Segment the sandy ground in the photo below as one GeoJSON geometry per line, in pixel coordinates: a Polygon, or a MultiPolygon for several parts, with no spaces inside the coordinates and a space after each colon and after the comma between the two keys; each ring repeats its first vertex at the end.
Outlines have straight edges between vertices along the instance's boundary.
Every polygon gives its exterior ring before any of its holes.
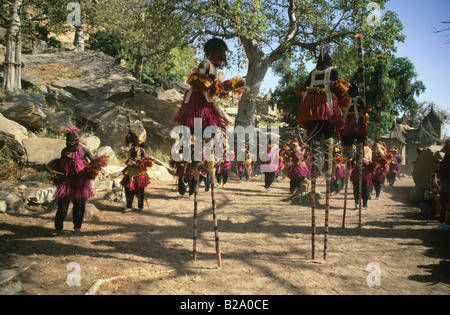
{"type": "MultiPolygon", "coordinates": [[[[102,199],[91,200],[101,212],[96,220],[85,220],[81,235],[73,235],[71,222],[65,222],[65,235],[52,237],[54,213],[42,213],[30,216],[14,216],[0,213],[0,270],[21,267],[30,267],[13,281],[21,281],[26,295],[83,295],[100,279],[109,279],[97,288],[96,294],[121,295],[305,295],[374,295],[411,295],[422,294],[447,295],[450,291],[450,232],[433,230],[438,221],[421,219],[418,208],[408,205],[408,196],[413,183],[411,177],[402,177],[393,188],[387,187],[379,200],[369,200],[369,208],[363,208],[362,228],[358,227],[358,210],[347,210],[346,229],[342,228],[343,193],[332,197],[328,259],[323,260],[323,239],[324,209],[321,205],[317,212],[317,259],[311,260],[311,208],[280,201],[288,195],[288,180],[279,180],[269,192],[264,189],[262,176],[247,183],[239,183],[234,176],[224,188],[216,189],[219,233],[223,267],[217,267],[210,196],[201,186],[199,197],[199,221],[198,260],[192,261],[193,198],[179,197],[174,183],[153,183],[146,191],[147,202],[144,211],[121,214],[124,204],[108,202],[102,199]],[[72,286],[68,285],[67,279],[74,281],[72,286]]],[[[319,190],[324,192],[324,178],[319,180],[319,190]]],[[[12,281],[2,286],[13,285],[12,281]]],[[[350,200],[351,209],[354,203],[350,200]]]]}

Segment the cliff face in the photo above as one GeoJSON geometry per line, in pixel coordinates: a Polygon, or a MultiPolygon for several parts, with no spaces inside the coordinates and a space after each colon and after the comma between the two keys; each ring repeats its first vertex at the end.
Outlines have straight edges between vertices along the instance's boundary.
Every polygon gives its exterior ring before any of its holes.
{"type": "MultiPolygon", "coordinates": [[[[124,149],[124,139],[129,127],[153,150],[169,155],[173,141],[168,134],[174,125],[171,120],[177,109],[183,95],[183,88],[165,90],[161,87],[155,88],[139,82],[113,58],[100,52],[84,51],[86,52],[60,52],[47,54],[23,55],[23,67],[22,76],[23,90],[5,93],[1,98],[0,111],[6,119],[17,122],[31,132],[38,132],[45,130],[47,134],[60,135],[69,124],[74,124],[84,131],[100,139],[101,146],[109,146],[117,153],[124,149]]],[[[25,150],[16,150],[21,154],[25,150]]]]}

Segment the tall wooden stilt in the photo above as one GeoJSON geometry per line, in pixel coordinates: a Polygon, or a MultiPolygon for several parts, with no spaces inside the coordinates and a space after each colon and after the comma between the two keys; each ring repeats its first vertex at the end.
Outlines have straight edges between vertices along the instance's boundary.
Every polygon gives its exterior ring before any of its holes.
{"type": "Polygon", "coordinates": [[[363,226],[362,225],[362,184],[363,180],[362,177],[363,159],[364,143],[358,143],[358,161],[359,181],[359,206],[359,227],[363,226]]]}
{"type": "Polygon", "coordinates": [[[317,177],[320,173],[320,161],[319,159],[321,154],[320,147],[320,142],[312,140],[310,148],[311,156],[311,172],[310,170],[311,176],[311,235],[312,255],[312,259],[316,259],[316,243],[315,245],[316,237],[316,181],[317,177]]]}
{"type": "Polygon", "coordinates": [[[348,195],[347,197],[348,191],[348,187],[349,179],[350,169],[348,161],[351,158],[346,157],[345,166],[346,164],[346,173],[344,189],[344,204],[343,213],[342,228],[345,228],[346,213],[347,205],[347,201],[348,195]]]}
{"type": "Polygon", "coordinates": [[[215,244],[217,260],[218,265],[220,268],[222,264],[221,261],[221,257],[220,246],[219,237],[218,224],[216,208],[215,191],[215,173],[214,162],[208,162],[208,171],[209,171],[211,187],[210,186],[211,194],[212,208],[213,216],[213,220],[215,239],[215,244]]]}
{"type": "Polygon", "coordinates": [[[194,171],[194,212],[193,233],[193,260],[195,261],[197,258],[197,248],[198,228],[197,230],[198,222],[198,217],[197,219],[198,213],[198,192],[199,188],[198,185],[200,173],[200,170],[196,168],[194,171]]]}
{"type": "Polygon", "coordinates": [[[325,175],[326,179],[326,195],[325,214],[324,237],[324,257],[325,261],[327,259],[328,249],[329,224],[330,197],[331,191],[331,180],[333,165],[333,139],[331,138],[325,140],[325,157],[326,171],[325,175]]]}
{"type": "Polygon", "coordinates": [[[316,259],[316,247],[315,245],[316,235],[316,191],[315,193],[316,185],[316,177],[312,175],[311,176],[311,229],[312,227],[311,234],[311,239],[312,259],[316,259]]]}

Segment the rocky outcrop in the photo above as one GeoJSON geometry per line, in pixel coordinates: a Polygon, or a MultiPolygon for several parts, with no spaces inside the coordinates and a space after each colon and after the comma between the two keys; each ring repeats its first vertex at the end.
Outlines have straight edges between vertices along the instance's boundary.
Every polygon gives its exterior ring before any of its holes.
{"type": "Polygon", "coordinates": [[[1,105],[1,112],[5,117],[18,123],[32,131],[38,131],[43,128],[46,115],[44,110],[48,109],[48,107],[43,96],[26,92],[22,90],[18,90],[16,91],[6,91],[6,96],[1,105]]]}
{"type": "Polygon", "coordinates": [[[115,58],[99,52],[87,51],[82,52],[60,52],[52,54],[28,55],[23,55],[23,61],[24,65],[22,79],[26,85],[33,86],[42,84],[40,76],[33,71],[41,67],[45,72],[45,67],[51,65],[74,67],[78,70],[76,73],[64,73],[64,69],[52,79],[52,86],[57,89],[66,91],[75,96],[78,101],[93,100],[107,100],[115,102],[130,96],[130,90],[132,85],[136,91],[152,90],[152,88],[138,81],[124,68],[117,64],[115,58]]]}
{"type": "Polygon", "coordinates": [[[32,164],[37,164],[44,165],[52,160],[60,157],[62,149],[66,146],[65,140],[60,139],[42,138],[30,138],[28,139],[24,139],[22,143],[25,150],[25,158],[27,163],[32,164]]]}
{"type": "MultiPolygon", "coordinates": [[[[23,55],[23,90],[0,94],[0,142],[23,158],[25,164],[43,166],[53,159],[59,158],[61,151],[65,146],[64,131],[68,125],[75,125],[82,130],[80,138],[80,142],[91,150],[96,157],[105,154],[110,157],[108,166],[104,168],[92,185],[97,196],[121,190],[120,183],[123,167],[117,156],[122,156],[126,145],[124,140],[129,128],[138,134],[141,141],[145,141],[147,150],[169,155],[174,140],[170,136],[170,130],[177,125],[171,121],[178,109],[184,92],[189,86],[165,83],[165,87],[154,88],[138,82],[127,70],[118,64],[114,58],[98,52],[60,52],[51,54],[23,55]],[[44,138],[43,134],[56,136],[56,138],[44,138]],[[30,93],[27,89],[38,93],[30,93]]],[[[0,187],[0,211],[12,213],[21,213],[34,206],[48,208],[54,203],[53,194],[56,188],[48,184],[24,185],[20,183],[4,189],[0,187]]],[[[169,165],[157,160],[156,164],[147,172],[151,180],[173,181],[173,175],[169,165]]]]}
{"type": "Polygon", "coordinates": [[[11,150],[15,152],[20,155],[24,155],[25,151],[22,142],[23,140],[28,138],[28,134],[27,129],[20,124],[6,118],[0,113],[0,143],[2,143],[11,150]]]}

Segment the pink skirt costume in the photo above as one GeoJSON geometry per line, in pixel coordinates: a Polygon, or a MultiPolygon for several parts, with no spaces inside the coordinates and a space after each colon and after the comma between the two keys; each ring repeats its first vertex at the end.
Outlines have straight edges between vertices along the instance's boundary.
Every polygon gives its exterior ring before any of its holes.
{"type": "Polygon", "coordinates": [[[150,182],[147,172],[147,168],[151,168],[154,164],[155,160],[151,158],[147,157],[142,158],[137,160],[135,165],[127,166],[122,172],[124,176],[120,183],[123,186],[128,188],[133,191],[141,190],[148,186],[150,182]]]}
{"type": "Polygon", "coordinates": [[[225,162],[221,164],[221,165],[217,167],[216,172],[221,173],[219,174],[224,173],[230,169],[231,169],[232,163],[231,161],[225,161],[225,162]]]}
{"type": "Polygon", "coordinates": [[[342,80],[338,80],[334,82],[330,82],[330,73],[333,67],[330,67],[324,70],[313,69],[311,76],[311,85],[309,86],[300,85],[295,87],[294,91],[296,95],[302,97],[302,100],[297,115],[297,122],[301,124],[304,128],[307,128],[309,122],[318,121],[326,121],[334,125],[337,130],[341,129],[345,124],[341,110],[347,110],[350,105],[351,99],[347,92],[348,88],[348,84],[342,80]],[[314,79],[317,74],[324,74],[324,80],[318,80],[314,79]],[[338,94],[340,97],[338,102],[338,94]]]}
{"type": "Polygon", "coordinates": [[[188,169],[188,171],[187,169],[185,173],[184,171],[184,177],[183,177],[185,181],[188,181],[194,179],[194,169],[188,169]]]}
{"type": "Polygon", "coordinates": [[[345,123],[343,128],[339,132],[341,136],[357,135],[365,137],[369,136],[368,135],[367,122],[369,119],[369,114],[372,109],[368,106],[361,106],[358,112],[358,103],[364,105],[364,102],[361,102],[362,98],[358,96],[352,100],[352,105],[344,114],[345,123]]]}
{"type": "Polygon", "coordinates": [[[383,158],[382,158],[378,160],[377,161],[378,165],[373,176],[373,180],[379,181],[380,182],[384,182],[387,174],[389,170],[389,165],[387,159],[383,158]]]}
{"type": "Polygon", "coordinates": [[[292,159],[292,163],[293,163],[287,175],[287,177],[291,180],[297,180],[310,177],[310,172],[308,167],[305,161],[303,161],[303,155],[299,152],[294,152],[294,156],[292,159]]]}
{"type": "Polygon", "coordinates": [[[91,184],[91,180],[94,180],[100,171],[102,167],[107,166],[108,162],[108,156],[104,155],[95,159],[89,163],[86,161],[81,159],[82,153],[81,146],[77,151],[68,153],[68,154],[60,159],[55,159],[48,164],[48,167],[52,170],[63,173],[64,175],[51,178],[57,187],[55,194],[55,198],[71,201],[84,202],[94,195],[91,184]]]}
{"type": "Polygon", "coordinates": [[[336,165],[335,176],[336,179],[345,178],[346,176],[346,166],[343,164],[338,164],[340,165],[336,165]]]}
{"type": "MultiPolygon", "coordinates": [[[[370,188],[373,187],[372,177],[373,173],[365,166],[362,170],[362,181],[363,185],[365,185],[370,188]]],[[[359,170],[356,168],[352,168],[350,176],[350,181],[353,183],[359,183],[359,170]]]]}
{"type": "Polygon", "coordinates": [[[389,165],[389,173],[397,174],[401,173],[400,172],[402,162],[402,158],[397,155],[398,156],[394,156],[389,165]]]}
{"type": "Polygon", "coordinates": [[[197,71],[195,71],[188,76],[187,82],[191,87],[189,91],[184,96],[181,107],[173,119],[175,123],[186,126],[190,128],[194,128],[194,118],[201,118],[203,128],[210,126],[217,126],[223,129],[232,124],[220,115],[213,100],[216,95],[220,92],[220,88],[217,82],[212,80],[210,77],[197,71]]]}
{"type": "Polygon", "coordinates": [[[230,169],[231,169],[232,165],[232,161],[235,159],[235,155],[233,151],[232,153],[231,151],[229,152],[225,152],[224,154],[224,158],[223,163],[217,166],[216,167],[216,172],[220,174],[223,173],[224,173],[230,169]]]}
{"type": "Polygon", "coordinates": [[[246,161],[242,162],[238,162],[238,171],[241,173],[246,174],[251,172],[252,168],[251,160],[247,159],[246,161]]]}
{"type": "Polygon", "coordinates": [[[279,166],[278,151],[274,150],[275,151],[269,151],[266,153],[260,153],[261,167],[265,167],[260,170],[267,172],[273,172],[276,174],[278,171],[279,166]]]}
{"type": "Polygon", "coordinates": [[[284,150],[280,152],[280,156],[284,165],[284,169],[289,169],[292,165],[292,160],[291,156],[292,154],[290,150],[284,150]]]}

